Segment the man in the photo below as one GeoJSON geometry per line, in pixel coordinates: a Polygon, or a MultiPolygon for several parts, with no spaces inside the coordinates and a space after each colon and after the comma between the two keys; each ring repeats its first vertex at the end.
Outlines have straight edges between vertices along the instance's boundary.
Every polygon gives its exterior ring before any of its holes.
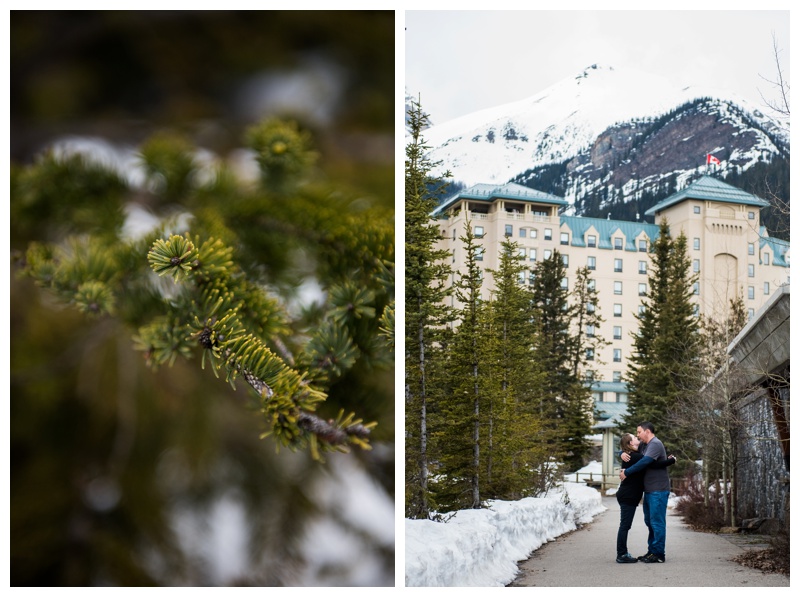
{"type": "Polygon", "coordinates": [[[649,422],[642,422],[637,428],[637,436],[642,443],[646,444],[643,457],[640,461],[626,469],[620,470],[620,479],[624,480],[628,476],[644,469],[644,489],[643,510],[645,523],[649,529],[647,554],[638,558],[641,562],[650,563],[665,563],[666,517],[667,504],[670,491],[670,485],[669,476],[666,468],[650,468],[650,464],[662,458],[667,457],[663,444],[655,435],[654,426],[649,422]]]}

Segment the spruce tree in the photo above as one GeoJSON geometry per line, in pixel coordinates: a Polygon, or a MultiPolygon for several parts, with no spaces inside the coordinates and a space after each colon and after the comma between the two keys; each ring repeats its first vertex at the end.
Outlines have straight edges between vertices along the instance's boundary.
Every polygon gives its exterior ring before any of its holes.
{"type": "Polygon", "coordinates": [[[438,452],[443,480],[439,485],[440,501],[452,509],[481,507],[481,425],[486,397],[485,393],[487,368],[487,360],[484,342],[486,308],[481,296],[483,273],[478,263],[483,248],[476,244],[471,222],[466,220],[464,236],[459,237],[463,245],[465,264],[464,269],[456,274],[454,290],[459,306],[455,311],[458,324],[447,353],[448,396],[442,398],[438,414],[439,422],[435,437],[440,448],[438,452]]]}
{"type": "Polygon", "coordinates": [[[406,516],[413,518],[427,518],[433,506],[428,486],[429,470],[429,413],[431,402],[435,401],[437,365],[441,360],[441,336],[451,318],[448,307],[443,303],[450,292],[447,283],[451,272],[449,264],[450,252],[436,248],[441,234],[432,214],[446,188],[442,177],[432,176],[434,166],[425,156],[426,148],[422,134],[429,117],[423,112],[419,102],[413,102],[408,114],[410,140],[406,147],[405,174],[405,390],[405,451],[406,491],[405,506],[406,516]]]}
{"type": "Polygon", "coordinates": [[[576,375],[573,368],[573,356],[576,350],[577,338],[573,319],[574,311],[569,304],[569,289],[564,285],[566,270],[560,252],[555,250],[551,257],[537,263],[533,288],[532,312],[539,329],[533,353],[534,357],[544,372],[544,376],[539,401],[539,411],[548,430],[544,436],[552,450],[552,454],[570,468],[580,467],[589,447],[586,437],[590,434],[591,414],[588,389],[576,375]]]}
{"type": "Polygon", "coordinates": [[[599,332],[601,325],[605,320],[599,310],[598,305],[598,294],[594,281],[591,277],[591,272],[586,266],[577,270],[574,288],[571,293],[573,301],[572,309],[575,328],[577,332],[572,359],[572,368],[575,378],[593,379],[595,371],[594,365],[600,362],[597,356],[602,348],[610,344],[599,332]]]}
{"type": "Polygon", "coordinates": [[[494,278],[494,289],[488,307],[484,345],[488,354],[487,364],[488,368],[486,393],[488,406],[483,425],[486,437],[484,453],[485,489],[487,496],[496,499],[519,499],[541,485],[535,471],[540,471],[547,455],[539,437],[542,426],[538,413],[529,407],[539,389],[542,374],[531,354],[536,334],[535,325],[530,316],[531,296],[523,278],[527,269],[519,253],[519,245],[510,239],[505,239],[501,248],[499,265],[496,271],[490,270],[494,278]]]}
{"type": "Polygon", "coordinates": [[[697,277],[691,274],[685,235],[681,233],[676,240],[671,237],[666,220],[661,220],[658,239],[651,246],[651,267],[648,273],[648,291],[642,302],[642,308],[637,315],[638,331],[634,335],[634,350],[629,362],[626,378],[629,391],[628,413],[624,424],[629,428],[648,420],[655,425],[659,436],[665,444],[674,445],[678,439],[678,434],[668,426],[670,411],[681,393],[688,391],[691,386],[698,356],[699,324],[691,300],[693,284],[697,277]]]}

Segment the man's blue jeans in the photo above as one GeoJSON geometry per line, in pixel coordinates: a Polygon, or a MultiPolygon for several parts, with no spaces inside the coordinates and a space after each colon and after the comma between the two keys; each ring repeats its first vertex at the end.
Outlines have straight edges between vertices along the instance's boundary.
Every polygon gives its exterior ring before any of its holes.
{"type": "Polygon", "coordinates": [[[666,524],[666,514],[669,491],[657,491],[655,492],[645,492],[643,502],[643,511],[645,523],[649,530],[648,539],[648,551],[656,555],[665,556],[666,524]]]}

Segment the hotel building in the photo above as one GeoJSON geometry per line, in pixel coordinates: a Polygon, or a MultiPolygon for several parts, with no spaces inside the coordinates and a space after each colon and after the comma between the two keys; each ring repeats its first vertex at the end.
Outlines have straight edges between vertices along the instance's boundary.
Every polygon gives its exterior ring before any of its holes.
{"type": "MultiPolygon", "coordinates": [[[[501,185],[479,184],[465,189],[446,199],[435,212],[441,231],[440,246],[451,251],[453,271],[463,271],[465,251],[460,240],[468,221],[481,248],[481,263],[484,270],[483,298],[488,299],[493,286],[492,274],[486,270],[498,268],[502,240],[509,237],[519,244],[521,255],[530,266],[519,283],[532,285],[535,262],[547,258],[557,249],[562,256],[568,273],[562,284],[571,289],[577,269],[587,266],[591,271],[598,294],[598,308],[604,320],[600,329],[580,330],[585,334],[598,334],[610,343],[593,356],[596,373],[592,387],[595,404],[603,419],[626,413],[627,387],[622,381],[633,346],[631,334],[637,330],[636,314],[647,291],[650,262],[649,248],[659,235],[658,224],[559,215],[559,210],[569,204],[564,199],[512,183],[501,185]]],[[[698,280],[694,287],[695,313],[709,315],[728,305],[731,298],[741,294],[750,319],[780,286],[789,282],[789,243],[769,236],[760,222],[760,210],[769,204],[764,200],[706,175],[645,212],[658,223],[665,217],[673,239],[683,232],[687,239],[687,251],[698,280]]]]}

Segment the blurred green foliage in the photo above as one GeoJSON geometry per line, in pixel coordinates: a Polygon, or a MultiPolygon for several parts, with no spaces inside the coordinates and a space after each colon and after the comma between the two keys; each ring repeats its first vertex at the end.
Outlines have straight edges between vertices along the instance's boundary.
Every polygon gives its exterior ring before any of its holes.
{"type": "MultiPolygon", "coordinates": [[[[224,11],[15,11],[11,12],[11,119],[26,127],[41,123],[54,124],[108,119],[118,123],[130,119],[150,121],[158,127],[188,121],[223,120],[226,127],[245,126],[250,123],[231,121],[232,92],[243,79],[269,68],[292,68],[313,54],[326,56],[346,70],[346,99],[336,117],[336,128],[392,132],[394,120],[394,11],[224,11]]],[[[238,142],[240,131],[234,130],[231,139],[238,142]]]]}
{"type": "MultiPolygon", "coordinates": [[[[233,585],[301,585],[314,563],[303,561],[304,533],[317,516],[332,516],[344,535],[358,535],[369,558],[377,558],[376,584],[394,583],[394,551],[320,504],[311,479],[334,473],[305,455],[275,450],[275,442],[258,438],[266,427],[246,386],[235,390],[200,367],[199,349],[183,350],[154,371],[151,356],[137,350],[132,337],[164,304],[152,286],[128,275],[145,267],[154,236],[145,236],[120,252],[118,240],[132,204],[179,227],[174,215],[191,212],[191,232],[225,243],[248,278],[268,289],[292,311],[291,327],[280,326],[289,352],[308,342],[325,311],[320,304],[297,305],[309,279],[327,289],[345,280],[361,288],[390,284],[393,253],[394,164],[375,151],[394,130],[394,16],[392,12],[13,12],[11,22],[12,121],[11,238],[14,271],[23,266],[32,277],[11,276],[11,584],[16,586],[155,585],[208,585],[220,581],[202,545],[187,545],[175,522],[190,520],[199,541],[207,541],[205,523],[221,500],[233,496],[246,510],[246,561],[233,585]],[[250,123],[228,119],[226,88],[248,74],[268,66],[296,64],[299,55],[311,50],[329,54],[348,67],[346,102],[329,127],[299,121],[294,131],[313,140],[319,159],[299,183],[264,189],[243,187],[232,167],[218,162],[212,177],[202,178],[194,147],[207,140],[197,122],[216,120],[213,150],[222,154],[240,144],[250,123]],[[44,153],[34,158],[33,150],[60,133],[98,131],[139,146],[149,184],[139,188],[85,157],[44,153]],[[77,268],[67,272],[55,265],[69,262],[77,268]]],[[[394,496],[394,371],[374,339],[394,322],[366,318],[369,307],[383,313],[389,305],[340,290],[336,316],[354,329],[352,346],[330,329],[322,329],[308,356],[322,360],[333,345],[345,358],[331,366],[324,412],[333,418],[340,408],[379,423],[371,438],[376,450],[349,454],[389,496],[394,496]],[[357,311],[348,310],[347,296],[359,299],[357,311]]],[[[265,312],[255,293],[247,302],[261,306],[245,316],[266,335],[277,333],[275,317],[257,317],[265,312]]],[[[349,581],[348,570],[327,568],[322,578],[334,585],[349,581]]],[[[168,340],[162,348],[171,356],[174,348],[168,340]]]]}

